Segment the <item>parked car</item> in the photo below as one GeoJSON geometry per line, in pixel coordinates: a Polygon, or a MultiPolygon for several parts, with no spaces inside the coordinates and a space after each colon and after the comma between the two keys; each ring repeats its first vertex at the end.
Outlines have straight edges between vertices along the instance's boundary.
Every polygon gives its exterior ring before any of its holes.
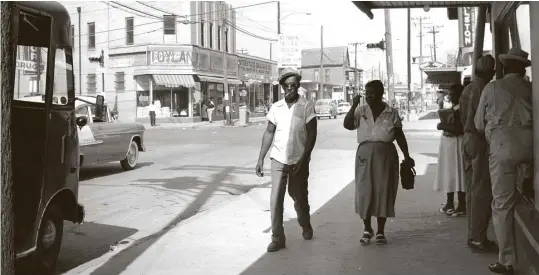
{"type": "Polygon", "coordinates": [[[330,99],[320,99],[315,102],[315,113],[318,120],[322,117],[328,117],[330,120],[333,116],[333,118],[337,118],[338,113],[336,104],[330,99]]]}
{"type": "Polygon", "coordinates": [[[138,162],[139,152],[145,152],[144,141],[144,135],[145,129],[143,125],[138,123],[122,123],[114,119],[106,103],[105,104],[104,116],[100,118],[95,117],[95,105],[91,103],[96,101],[95,97],[87,96],[79,96],[75,103],[75,113],[76,117],[84,116],[87,120],[86,126],[79,128],[80,164],[81,167],[112,162],[119,161],[123,169],[127,170],[131,170],[135,168],[138,162]]]}
{"type": "Polygon", "coordinates": [[[349,111],[351,107],[349,103],[347,102],[342,102],[338,104],[338,112],[339,116],[341,114],[349,113],[347,112],[349,111]]]}

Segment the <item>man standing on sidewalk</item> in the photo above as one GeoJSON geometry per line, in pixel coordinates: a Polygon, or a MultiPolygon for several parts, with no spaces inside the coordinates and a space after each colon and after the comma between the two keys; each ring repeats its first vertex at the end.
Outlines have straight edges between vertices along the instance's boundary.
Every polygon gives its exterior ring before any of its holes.
{"type": "Polygon", "coordinates": [[[154,101],[153,100],[149,106],[148,105],[149,114],[150,118],[151,126],[156,126],[156,121],[155,123],[156,118],[156,114],[157,108],[154,101]]]}
{"type": "Polygon", "coordinates": [[[495,74],[495,60],[490,54],[479,58],[476,62],[476,77],[464,90],[459,103],[462,115],[461,120],[465,134],[463,140],[466,198],[466,204],[468,207],[468,246],[475,250],[486,252],[497,250],[496,244],[487,239],[487,231],[492,212],[491,209],[492,193],[488,160],[488,145],[484,135],[478,133],[474,123],[474,118],[478,107],[481,94],[486,84],[490,82],[495,74]]]}
{"type": "Polygon", "coordinates": [[[484,132],[489,144],[489,167],[492,184],[492,191],[493,197],[492,210],[493,224],[499,247],[499,255],[497,263],[488,266],[492,272],[504,274],[513,274],[513,266],[516,262],[515,248],[514,215],[516,200],[517,171],[519,166],[533,161],[533,150],[532,84],[524,79],[526,68],[532,64],[526,51],[513,47],[508,54],[499,54],[500,61],[504,66],[505,77],[486,85],[481,96],[474,122],[478,132],[484,132]]]}
{"type": "Polygon", "coordinates": [[[310,222],[310,208],[308,200],[308,182],[310,157],[316,141],[317,129],[317,122],[313,103],[301,98],[298,93],[301,77],[297,71],[290,69],[284,69],[279,79],[279,83],[286,93],[285,98],[273,104],[267,115],[268,125],[263,137],[261,149],[256,169],[256,173],[259,177],[263,177],[264,159],[268,150],[272,146],[270,157],[271,161],[271,172],[272,188],[270,201],[272,232],[272,240],[267,248],[267,252],[275,252],[285,247],[285,237],[283,223],[284,198],[287,184],[289,194],[294,201],[294,206],[297,213],[298,221],[303,230],[303,239],[310,240],[313,236],[313,229],[310,222]]]}
{"type": "Polygon", "coordinates": [[[213,102],[213,97],[210,97],[207,108],[207,114],[209,122],[210,123],[214,122],[213,121],[212,119],[215,108],[216,107],[214,101],[213,102]]]}

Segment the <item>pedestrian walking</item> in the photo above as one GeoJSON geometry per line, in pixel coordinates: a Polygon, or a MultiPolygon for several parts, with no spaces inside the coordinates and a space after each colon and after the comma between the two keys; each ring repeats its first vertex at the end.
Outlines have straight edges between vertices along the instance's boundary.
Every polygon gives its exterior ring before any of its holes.
{"type": "Polygon", "coordinates": [[[530,66],[531,62],[528,58],[528,53],[514,46],[507,54],[500,54],[499,58],[504,67],[505,76],[501,79],[492,82],[486,85],[481,95],[474,121],[478,131],[484,133],[489,145],[489,167],[492,185],[493,200],[492,205],[492,214],[493,224],[499,248],[499,255],[497,263],[489,265],[489,269],[494,273],[513,274],[513,266],[516,262],[515,248],[514,215],[517,172],[520,165],[529,164],[533,161],[532,98],[532,84],[525,79],[526,67],[530,66]]]}
{"type": "Polygon", "coordinates": [[[285,247],[285,237],[283,223],[284,200],[287,184],[289,196],[294,200],[294,206],[297,213],[298,221],[303,230],[302,236],[306,241],[313,238],[313,230],[310,220],[310,208],[308,198],[308,188],[309,166],[312,151],[316,142],[317,128],[317,121],[313,103],[299,96],[298,91],[300,84],[301,76],[296,70],[284,69],[279,79],[280,84],[286,93],[284,99],[274,103],[267,114],[268,124],[262,140],[262,144],[256,169],[256,173],[259,177],[263,176],[264,159],[268,151],[272,147],[270,156],[271,162],[271,174],[272,188],[270,201],[272,232],[272,240],[267,248],[267,252],[275,252],[285,247]]]}
{"type": "Polygon", "coordinates": [[[440,139],[438,159],[437,173],[434,184],[434,190],[438,192],[442,192],[446,194],[446,205],[439,211],[453,217],[457,217],[466,215],[465,181],[464,172],[464,163],[462,143],[464,132],[462,128],[459,101],[464,87],[460,84],[454,84],[449,89],[450,102],[453,106],[449,109],[438,110],[440,121],[436,128],[443,131],[440,139]],[[456,210],[454,206],[454,196],[457,192],[458,200],[458,205],[456,210]]]}
{"type": "Polygon", "coordinates": [[[205,102],[203,100],[201,103],[201,120],[203,121],[207,121],[208,119],[207,106],[205,102]]]}
{"type": "Polygon", "coordinates": [[[375,240],[376,244],[386,244],[385,227],[387,217],[395,217],[395,204],[399,182],[399,160],[396,148],[393,143],[395,139],[405,157],[404,162],[407,166],[412,167],[416,164],[409,154],[407,142],[403,132],[401,119],[396,109],[383,102],[384,88],[383,83],[377,79],[365,84],[367,105],[359,106],[361,95],[354,97],[352,106],[345,117],[343,125],[346,130],[357,130],[357,138],[358,146],[355,161],[355,210],[364,223],[364,232],[360,241],[360,245],[369,245],[374,234],[371,224],[371,216],[377,217],[377,230],[375,240]]]}
{"type": "Polygon", "coordinates": [[[210,99],[208,103],[207,110],[208,121],[211,123],[213,122],[212,118],[213,114],[214,111],[216,106],[215,105],[214,100],[213,102],[213,97],[210,97],[210,99]]]}
{"type": "Polygon", "coordinates": [[[151,126],[156,126],[156,115],[157,107],[155,105],[155,101],[152,101],[150,105],[148,107],[150,119],[151,126]]]}
{"type": "Polygon", "coordinates": [[[474,124],[474,118],[478,107],[481,94],[486,84],[490,82],[495,74],[495,59],[490,55],[480,57],[476,62],[475,78],[464,90],[459,102],[461,113],[461,122],[464,131],[463,142],[463,148],[466,201],[468,217],[468,246],[474,250],[486,252],[493,252],[497,251],[497,247],[495,243],[487,239],[487,231],[492,213],[491,209],[492,197],[492,192],[488,160],[488,144],[483,134],[479,134],[474,124]]]}

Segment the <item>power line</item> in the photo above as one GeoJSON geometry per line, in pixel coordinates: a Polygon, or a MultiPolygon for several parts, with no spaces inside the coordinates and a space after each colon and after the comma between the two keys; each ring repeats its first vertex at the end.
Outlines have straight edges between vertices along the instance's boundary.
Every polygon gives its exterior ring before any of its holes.
{"type": "Polygon", "coordinates": [[[141,1],[138,1],[136,2],[142,5],[158,11],[162,12],[166,14],[170,14],[173,15],[178,16],[178,15],[171,12],[166,11],[159,8],[145,3],[141,1]]]}
{"type": "Polygon", "coordinates": [[[160,18],[162,17],[158,16],[145,12],[141,11],[126,5],[119,3],[115,1],[109,1],[112,3],[116,5],[121,6],[128,9],[133,10],[142,14],[145,14],[156,18],[160,18]]]}

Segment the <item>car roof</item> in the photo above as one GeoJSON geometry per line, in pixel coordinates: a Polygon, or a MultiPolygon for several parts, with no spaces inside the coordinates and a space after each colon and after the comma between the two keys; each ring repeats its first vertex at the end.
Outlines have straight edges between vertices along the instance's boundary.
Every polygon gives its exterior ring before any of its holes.
{"type": "MultiPolygon", "coordinates": [[[[87,95],[85,96],[79,96],[76,98],[81,99],[90,102],[94,103],[96,100],[96,96],[87,95]]],[[[76,100],[75,103],[75,108],[76,108],[83,105],[88,105],[88,103],[80,100],[76,100]]],[[[107,104],[106,100],[105,99],[105,104],[107,104]]]]}

